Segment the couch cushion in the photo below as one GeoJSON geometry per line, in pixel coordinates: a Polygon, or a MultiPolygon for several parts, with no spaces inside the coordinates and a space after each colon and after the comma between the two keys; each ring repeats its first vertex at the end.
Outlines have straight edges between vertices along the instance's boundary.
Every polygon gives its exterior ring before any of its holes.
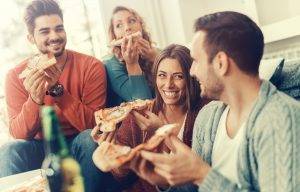
{"type": "Polygon", "coordinates": [[[282,69],[282,71],[280,80],[276,85],[278,89],[293,97],[298,100],[300,100],[300,60],[295,60],[293,61],[285,62],[284,66],[282,69]]]}
{"type": "Polygon", "coordinates": [[[274,59],[263,59],[260,64],[259,69],[259,74],[260,78],[267,80],[268,80],[274,84],[276,86],[279,82],[281,78],[281,75],[284,64],[284,59],[282,58],[278,58],[274,59]]]}

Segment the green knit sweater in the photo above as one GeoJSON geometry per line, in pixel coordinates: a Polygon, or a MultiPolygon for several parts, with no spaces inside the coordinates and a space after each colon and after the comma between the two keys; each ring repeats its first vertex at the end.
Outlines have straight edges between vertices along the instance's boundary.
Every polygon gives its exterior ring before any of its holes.
{"type": "Polygon", "coordinates": [[[119,105],[123,102],[131,101],[137,99],[150,99],[154,97],[153,91],[150,87],[144,75],[128,75],[128,73],[125,64],[121,63],[114,55],[109,55],[103,58],[108,79],[107,107],[111,107],[119,105]]]}
{"type": "MultiPolygon", "coordinates": [[[[239,149],[238,164],[238,174],[241,185],[239,186],[235,183],[233,183],[222,175],[216,170],[212,169],[199,187],[199,191],[203,192],[208,191],[264,191],[268,192],[277,191],[279,192],[300,191],[300,103],[287,95],[277,90],[272,84],[267,81],[263,81],[258,97],[246,124],[246,135],[239,149]]],[[[193,141],[192,147],[205,161],[211,165],[211,158],[214,141],[219,121],[222,114],[226,106],[223,102],[212,102],[202,109],[198,115],[194,126],[193,141]]]]}

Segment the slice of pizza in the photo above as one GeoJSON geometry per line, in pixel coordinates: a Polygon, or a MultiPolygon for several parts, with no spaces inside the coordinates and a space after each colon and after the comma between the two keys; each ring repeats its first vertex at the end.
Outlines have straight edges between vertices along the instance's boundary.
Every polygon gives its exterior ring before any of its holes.
{"type": "Polygon", "coordinates": [[[53,53],[48,53],[46,54],[38,54],[29,59],[27,67],[25,68],[19,76],[19,78],[23,78],[27,77],[32,69],[40,69],[44,70],[53,65],[57,62],[56,61],[55,57],[53,53]]]}
{"type": "Polygon", "coordinates": [[[104,141],[99,146],[94,152],[92,157],[95,164],[99,169],[105,172],[107,172],[122,165],[130,159],[130,156],[131,148],[127,146],[123,146],[110,143],[111,142],[104,141]]]}
{"type": "Polygon", "coordinates": [[[154,135],[146,142],[144,148],[142,149],[146,150],[151,151],[158,147],[164,140],[166,137],[174,133],[176,129],[177,127],[178,129],[178,124],[166,124],[156,130],[154,135]]]}
{"type": "Polygon", "coordinates": [[[132,110],[143,110],[147,109],[150,110],[150,108],[151,108],[153,104],[153,100],[148,100],[150,99],[144,100],[139,99],[135,100],[128,103],[131,105],[132,110]]]}
{"type": "Polygon", "coordinates": [[[145,143],[143,143],[139,145],[134,148],[133,149],[128,146],[117,145],[106,141],[102,142],[93,154],[93,160],[96,166],[101,170],[105,172],[107,172],[117,168],[130,161],[131,160],[142,150],[152,151],[160,145],[168,135],[174,133],[175,128],[178,127],[178,124],[168,124],[159,128],[151,138],[145,143]]]}
{"type": "Polygon", "coordinates": [[[124,107],[117,106],[117,107],[102,109],[98,111],[95,112],[95,120],[97,125],[100,129],[100,131],[105,132],[111,132],[115,130],[116,129],[116,125],[127,117],[131,110],[132,109],[128,106],[124,106],[124,107]]]}
{"type": "Polygon", "coordinates": [[[48,188],[48,184],[47,179],[42,177],[43,176],[35,176],[25,181],[10,188],[6,190],[2,191],[3,192],[45,192],[49,191],[48,188]]]}
{"type": "Polygon", "coordinates": [[[129,102],[125,102],[116,107],[110,108],[101,109],[95,112],[94,114],[97,127],[94,128],[98,130],[97,131],[93,131],[93,133],[110,132],[114,131],[116,128],[117,124],[124,120],[129,114],[132,110],[143,110],[151,107],[154,101],[150,100],[143,100],[139,99],[134,101],[129,102]]]}
{"type": "MultiPolygon", "coordinates": [[[[111,41],[110,45],[109,45],[110,47],[121,46],[121,45],[123,41],[124,37],[120,39],[115,39],[111,41]]],[[[134,39],[138,37],[142,37],[142,33],[139,31],[136,32],[131,34],[125,37],[128,38],[132,37],[134,39]]]]}

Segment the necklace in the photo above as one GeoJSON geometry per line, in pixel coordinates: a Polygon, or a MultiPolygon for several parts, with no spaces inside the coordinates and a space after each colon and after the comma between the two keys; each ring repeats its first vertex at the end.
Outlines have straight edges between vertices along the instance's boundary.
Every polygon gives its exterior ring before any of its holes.
{"type": "Polygon", "coordinates": [[[66,58],[63,64],[64,65],[58,66],[58,67],[61,72],[62,72],[68,60],[68,53],[66,50],[66,58]]]}

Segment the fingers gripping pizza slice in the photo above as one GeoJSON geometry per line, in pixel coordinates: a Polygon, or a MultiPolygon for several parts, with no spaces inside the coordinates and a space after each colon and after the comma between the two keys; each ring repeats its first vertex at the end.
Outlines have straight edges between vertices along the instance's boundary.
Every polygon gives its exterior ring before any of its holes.
{"type": "MultiPolygon", "coordinates": [[[[119,123],[125,119],[129,114],[132,110],[143,110],[151,107],[153,102],[154,101],[148,100],[143,100],[139,99],[134,101],[123,103],[119,106],[113,107],[114,108],[109,108],[101,109],[95,112],[95,117],[96,125],[98,125],[94,128],[98,130],[96,132],[94,129],[93,133],[96,134],[103,132],[111,132],[115,130],[118,123],[119,123]]],[[[92,135],[93,138],[97,138],[96,137],[92,135]]]]}
{"type": "Polygon", "coordinates": [[[29,59],[27,67],[22,72],[19,76],[19,78],[23,78],[27,77],[31,70],[34,69],[40,69],[44,70],[48,68],[56,63],[56,61],[55,57],[53,53],[49,53],[45,54],[38,54],[29,59]]]}
{"type": "Polygon", "coordinates": [[[96,166],[101,170],[105,172],[109,171],[114,168],[120,166],[126,162],[130,156],[131,148],[127,146],[116,145],[106,141],[105,141],[101,143],[101,144],[95,151],[93,154],[93,160],[96,166]]]}
{"type": "Polygon", "coordinates": [[[177,129],[178,125],[179,124],[168,124],[159,128],[151,138],[145,143],[143,143],[139,145],[134,148],[131,148],[128,146],[117,145],[106,141],[102,142],[96,150],[94,151],[93,156],[93,160],[96,166],[101,170],[105,172],[111,171],[111,170],[119,167],[133,159],[141,150],[144,150],[151,151],[158,147],[168,135],[173,134],[176,127],[177,129]]]}
{"type": "MultiPolygon", "coordinates": [[[[112,40],[109,46],[111,47],[120,46],[121,46],[122,42],[123,42],[124,38],[120,38],[122,39],[116,39],[112,40]]],[[[135,38],[142,37],[142,33],[139,31],[136,32],[131,34],[126,37],[126,38],[130,39],[129,38],[137,39],[135,38]]]]}

